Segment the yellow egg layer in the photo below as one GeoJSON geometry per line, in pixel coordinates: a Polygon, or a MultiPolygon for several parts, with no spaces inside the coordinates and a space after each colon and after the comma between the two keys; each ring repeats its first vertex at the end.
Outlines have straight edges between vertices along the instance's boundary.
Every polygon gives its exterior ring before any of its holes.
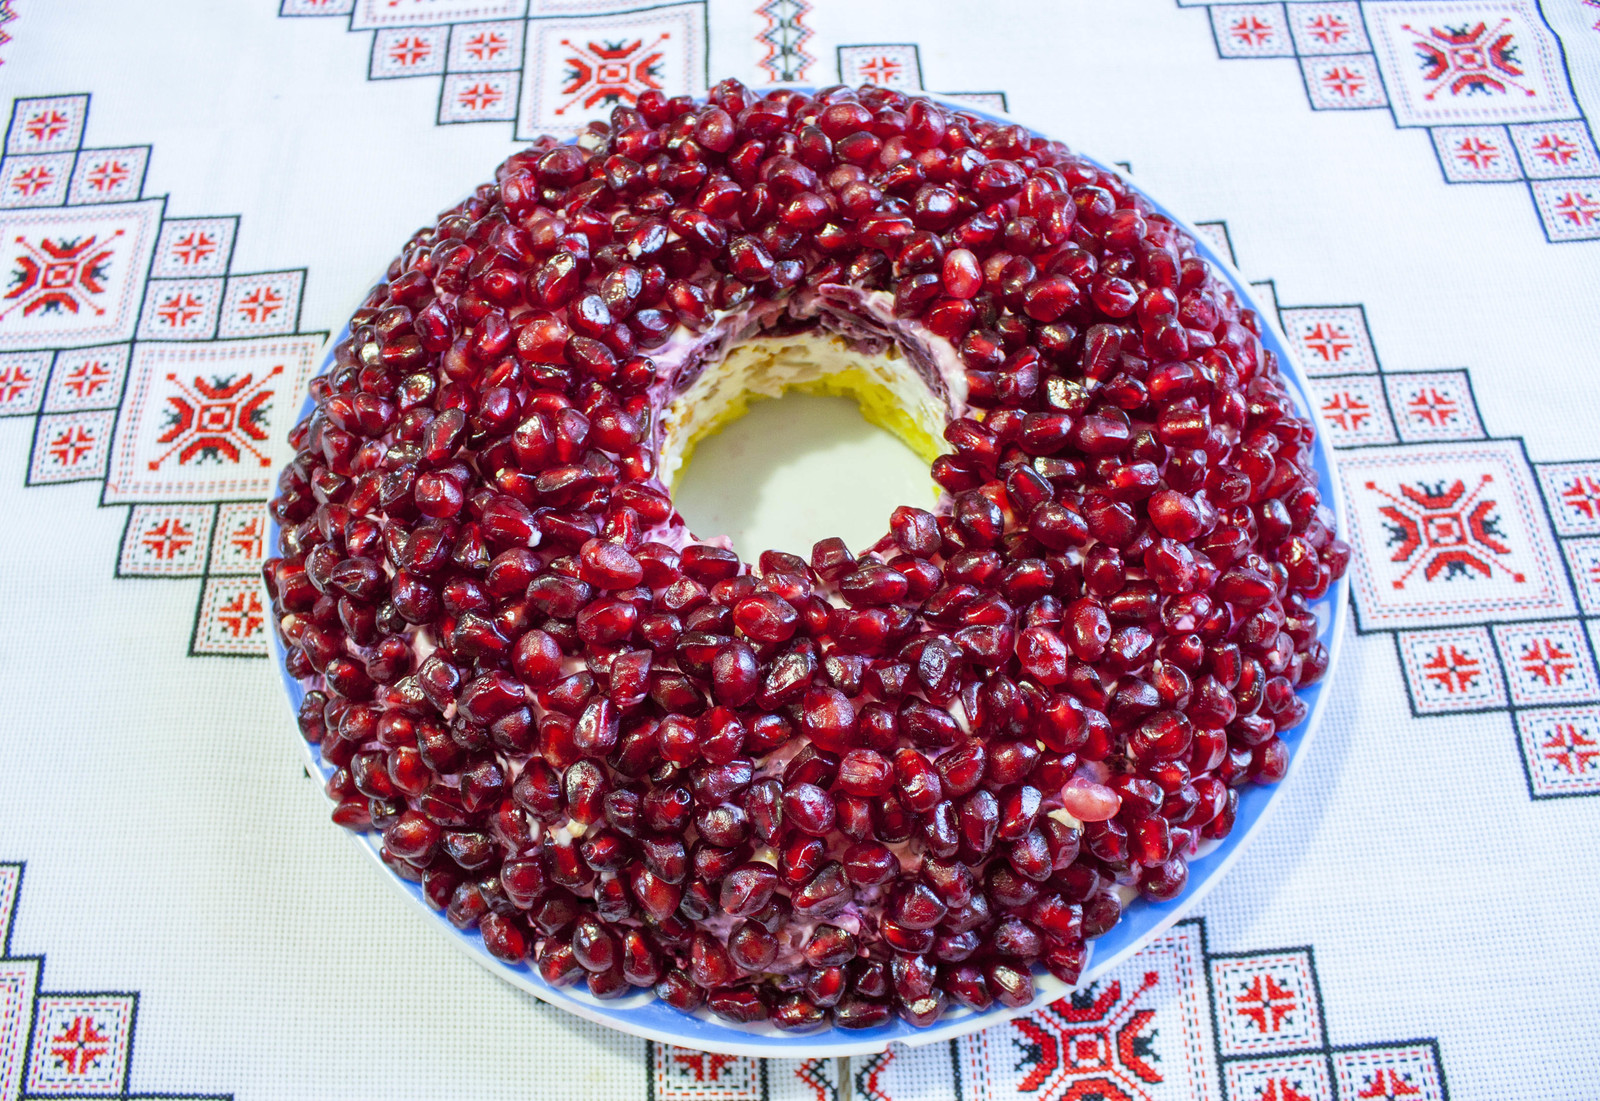
{"type": "MultiPolygon", "coordinates": [[[[853,367],[831,372],[818,378],[784,384],[780,392],[846,397],[854,400],[866,421],[889,432],[929,465],[943,450],[940,441],[902,405],[896,395],[866,370],[853,367]]],[[[673,487],[691,461],[698,445],[746,414],[753,402],[769,399],[772,395],[744,389],[703,422],[695,426],[682,447],[682,461],[673,477],[673,487]]]]}

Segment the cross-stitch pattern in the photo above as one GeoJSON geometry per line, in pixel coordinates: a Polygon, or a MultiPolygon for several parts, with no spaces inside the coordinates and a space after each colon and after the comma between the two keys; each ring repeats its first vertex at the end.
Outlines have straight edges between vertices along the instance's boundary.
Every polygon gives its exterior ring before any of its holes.
{"type": "Polygon", "coordinates": [[[298,323],[305,271],[239,272],[231,267],[238,217],[165,218],[166,198],[142,194],[149,148],[83,149],[90,97],[61,96],[15,100],[0,171],[0,258],[8,279],[0,295],[0,415],[34,419],[28,485],[101,482],[104,507],[131,507],[114,572],[123,577],[199,578],[191,654],[264,657],[267,626],[256,590],[266,503],[275,475],[268,452],[288,428],[326,334],[302,332],[298,323]],[[246,551],[236,541],[239,525],[259,525],[246,551]],[[52,190],[45,173],[73,184],[52,190]]]}
{"type": "Polygon", "coordinates": [[[1387,110],[1398,127],[1427,127],[1445,182],[1513,184],[1527,188],[1547,240],[1553,243],[1600,240],[1600,157],[1596,156],[1593,128],[1574,97],[1563,45],[1535,0],[1299,0],[1287,3],[1243,4],[1201,0],[1178,0],[1181,7],[1206,7],[1219,58],[1230,59],[1298,57],[1306,95],[1314,110],[1387,110]]]}

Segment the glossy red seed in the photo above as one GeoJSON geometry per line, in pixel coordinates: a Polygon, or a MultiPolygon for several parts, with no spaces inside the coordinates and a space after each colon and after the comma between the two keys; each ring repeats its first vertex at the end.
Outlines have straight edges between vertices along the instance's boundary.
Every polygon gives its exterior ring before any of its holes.
{"type": "Polygon", "coordinates": [[[931,763],[920,753],[913,749],[906,748],[898,751],[894,756],[895,776],[895,786],[904,805],[913,811],[924,812],[932,809],[942,799],[942,784],[938,773],[931,763]]]}
{"type": "Polygon", "coordinates": [[[720,899],[723,911],[736,916],[749,916],[760,912],[771,900],[778,885],[778,875],[771,865],[757,862],[739,865],[722,880],[720,899]]]}
{"type": "Polygon", "coordinates": [[[734,621],[745,635],[760,642],[773,643],[783,642],[793,636],[800,622],[800,615],[791,604],[780,596],[770,593],[758,593],[739,602],[734,608],[734,621]]]}
{"type": "Polygon", "coordinates": [[[1030,627],[1019,633],[1016,650],[1023,672],[1047,687],[1056,687],[1068,678],[1070,656],[1067,645],[1057,633],[1045,627],[1030,627]]]}
{"type": "Polygon", "coordinates": [[[1103,821],[1115,815],[1121,805],[1121,799],[1110,788],[1080,776],[1076,776],[1063,787],[1061,794],[1063,808],[1070,814],[1081,821],[1103,821]]]}
{"type": "Polygon", "coordinates": [[[889,848],[876,841],[863,841],[850,846],[842,857],[844,873],[851,883],[861,887],[878,886],[891,881],[900,871],[899,860],[889,848]]]}
{"type": "Polygon", "coordinates": [[[857,718],[854,706],[845,694],[833,688],[813,688],[806,692],[801,706],[801,721],[804,732],[818,746],[835,751],[848,749],[856,736],[857,718]]]}
{"type": "Polygon", "coordinates": [[[955,299],[971,299],[977,295],[983,284],[983,273],[974,254],[964,247],[948,251],[942,263],[942,283],[946,294],[955,299]]]}
{"type": "Polygon", "coordinates": [[[875,750],[858,748],[847,751],[841,759],[837,780],[838,789],[854,795],[866,797],[881,796],[889,791],[893,782],[894,770],[889,761],[875,750]]]}
{"type": "Polygon", "coordinates": [[[822,788],[810,783],[797,783],[786,788],[784,794],[784,818],[788,824],[806,834],[819,837],[826,834],[835,821],[836,813],[833,801],[822,788]]]}

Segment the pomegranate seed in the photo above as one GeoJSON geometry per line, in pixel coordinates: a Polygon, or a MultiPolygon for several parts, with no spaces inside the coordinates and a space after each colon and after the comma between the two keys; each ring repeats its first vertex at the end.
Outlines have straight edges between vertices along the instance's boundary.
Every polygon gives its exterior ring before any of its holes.
{"type": "Polygon", "coordinates": [[[997,1002],[1010,1008],[1020,1008],[1029,1004],[1033,999],[1033,976],[1026,970],[1008,963],[996,961],[989,964],[984,970],[988,988],[997,1002]]]}
{"type": "Polygon", "coordinates": [[[1144,897],[1159,902],[1171,900],[1181,893],[1188,880],[1187,862],[1181,857],[1173,857],[1163,862],[1145,869],[1139,877],[1139,890],[1144,897]]]}
{"type": "Polygon", "coordinates": [[[983,284],[983,273],[973,252],[965,248],[956,248],[947,253],[943,261],[942,282],[947,294],[956,299],[971,299],[977,295],[983,284]]]}
{"type": "Polygon", "coordinates": [[[761,863],[748,863],[741,865],[723,879],[721,887],[721,904],[724,911],[735,916],[749,916],[757,913],[765,907],[772,898],[778,884],[778,876],[772,866],[761,863]]]}
{"type": "Polygon", "coordinates": [[[877,886],[888,882],[899,873],[900,863],[892,851],[880,843],[873,841],[861,841],[845,851],[843,861],[845,876],[856,886],[877,886]]]}
{"type": "Polygon", "coordinates": [[[891,788],[894,772],[889,762],[880,754],[870,749],[853,749],[845,753],[841,761],[837,781],[839,788],[851,794],[866,797],[885,795],[891,788]]]}
{"type": "Polygon", "coordinates": [[[810,783],[797,783],[785,789],[783,801],[785,821],[802,832],[817,837],[824,836],[833,825],[836,815],[833,801],[822,788],[810,783]]]}
{"type": "Polygon", "coordinates": [[[1099,822],[1113,817],[1120,809],[1121,799],[1112,789],[1080,776],[1073,776],[1061,790],[1062,807],[1074,817],[1084,822],[1099,822]]]}
{"type": "Polygon", "coordinates": [[[912,748],[898,750],[894,761],[897,789],[903,802],[909,809],[920,812],[931,810],[942,799],[942,785],[938,773],[923,755],[912,748]]]}

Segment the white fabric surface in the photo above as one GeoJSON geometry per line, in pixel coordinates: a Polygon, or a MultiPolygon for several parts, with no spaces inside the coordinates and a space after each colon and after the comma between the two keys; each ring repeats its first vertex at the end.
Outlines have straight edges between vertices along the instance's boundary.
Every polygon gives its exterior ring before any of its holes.
{"type": "MultiPolygon", "coordinates": [[[[1357,552],[1372,576],[1323,727],[1275,820],[1197,914],[1121,971],[1112,1005],[929,1049],[851,1061],[849,1090],[873,1098],[1062,1097],[1097,1076],[1129,1096],[1525,1098],[1600,1098],[1600,959],[1593,947],[1600,892],[1600,758],[1576,758],[1569,776],[1545,754],[1562,721],[1593,738],[1600,726],[1591,615],[1600,613],[1600,513],[1579,508],[1586,472],[1600,491],[1595,348],[1600,347],[1600,219],[1583,224],[1584,194],[1600,207],[1600,169],[1584,119],[1600,120],[1600,7],[1559,0],[1534,0],[1213,5],[1184,0],[950,2],[708,0],[630,17],[698,37],[698,50],[666,58],[667,80],[773,79],[757,36],[775,20],[801,18],[806,81],[823,85],[884,57],[934,91],[1001,91],[1018,117],[1107,161],[1128,161],[1138,184],[1193,221],[1224,221],[1242,270],[1277,298],[1292,337],[1328,320],[1354,341],[1357,310],[1296,314],[1291,307],[1361,306],[1387,383],[1373,376],[1319,384],[1325,401],[1392,402],[1400,427],[1369,420],[1344,441],[1408,440],[1346,456],[1363,484],[1493,479],[1507,554],[1477,549],[1494,578],[1453,577],[1448,609],[1419,580],[1399,599],[1375,496],[1352,491],[1357,552]],[[1513,35],[1518,53],[1484,63],[1510,89],[1455,95],[1449,110],[1406,92],[1427,68],[1411,39],[1480,23],[1513,35]],[[1329,110],[1311,18],[1350,18],[1377,45],[1336,55],[1398,109],[1329,110]],[[1453,694],[1420,665],[1448,645],[1489,671],[1453,694]],[[1524,649],[1550,640],[1572,654],[1554,686],[1528,680],[1524,649]],[[1452,184],[1449,173],[1507,174],[1515,141],[1547,181],[1452,184]],[[1578,147],[1564,166],[1539,167],[1534,130],[1556,122],[1578,147]],[[1458,406],[1448,423],[1401,416],[1427,385],[1458,406]],[[1143,1037],[1148,1075],[1094,1044],[1143,1037]],[[1472,137],[1506,147],[1478,168],[1448,158],[1472,137]],[[1551,582],[1536,601],[1507,578],[1513,568],[1551,582]]],[[[834,1098],[837,1066],[698,1059],[579,1022],[520,995],[449,950],[329,824],[322,794],[306,779],[276,671],[209,617],[244,590],[224,544],[186,577],[116,576],[159,568],[123,545],[129,519],[211,524],[209,510],[159,515],[131,477],[54,484],[42,459],[57,430],[112,431],[110,415],[22,408],[0,423],[0,692],[6,714],[0,785],[0,861],[26,862],[25,876],[0,870],[0,916],[15,902],[0,999],[0,1097],[47,1092],[74,1079],[73,1059],[108,1092],[287,1097],[834,1098]],[[132,1052],[114,1042],[131,1002],[69,1003],[36,992],[138,991],[132,1052]],[[90,1060],[71,1024],[87,1015],[114,1034],[90,1060]]],[[[0,101],[88,93],[86,149],[150,147],[142,196],[166,196],[166,219],[238,215],[230,273],[304,273],[300,320],[277,339],[335,328],[407,234],[489,173],[527,123],[437,124],[442,93],[463,90],[454,75],[371,80],[374,39],[447,10],[521,14],[527,3],[357,0],[395,26],[349,31],[346,17],[284,17],[270,0],[16,0],[0,53],[0,101]]],[[[556,15],[600,36],[629,5],[595,0],[533,0],[534,21],[508,23],[530,51],[556,15]]],[[[72,344],[19,336],[0,313],[0,373],[22,352],[72,344]]],[[[194,503],[263,498],[232,483],[193,489],[194,503]]],[[[274,409],[275,444],[294,406],[285,390],[274,409]]],[[[425,22],[432,50],[462,50],[425,22]]],[[[132,388],[120,404],[124,435],[136,415],[132,388]]],[[[312,11],[318,0],[284,0],[285,13],[312,11]]]]}

